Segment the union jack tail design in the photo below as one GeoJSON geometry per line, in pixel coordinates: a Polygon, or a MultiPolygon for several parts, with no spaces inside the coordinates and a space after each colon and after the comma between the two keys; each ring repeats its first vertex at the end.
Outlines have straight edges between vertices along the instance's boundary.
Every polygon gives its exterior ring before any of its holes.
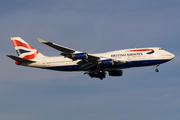
{"type": "Polygon", "coordinates": [[[35,49],[30,45],[22,39],[19,37],[11,37],[12,42],[19,57],[30,60],[33,59],[40,57],[44,57],[43,56],[40,52],[35,49]]]}

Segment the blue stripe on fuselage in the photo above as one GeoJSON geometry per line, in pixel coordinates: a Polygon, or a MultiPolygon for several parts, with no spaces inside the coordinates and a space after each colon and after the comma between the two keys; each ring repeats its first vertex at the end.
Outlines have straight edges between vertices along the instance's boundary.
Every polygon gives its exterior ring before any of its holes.
{"type": "MultiPolygon", "coordinates": [[[[102,66],[103,69],[110,68],[120,68],[118,69],[124,68],[137,67],[148,66],[160,64],[170,61],[168,60],[146,60],[142,61],[126,61],[126,63],[114,66],[102,66]]],[[[79,65],[70,65],[68,66],[63,66],[47,67],[44,69],[48,69],[62,71],[81,71],[86,70],[79,65]]]]}
{"type": "Polygon", "coordinates": [[[79,65],[70,65],[68,66],[60,66],[48,67],[44,68],[47,69],[56,70],[61,71],[82,71],[85,69],[83,68],[79,65]]]}
{"type": "Polygon", "coordinates": [[[124,68],[137,67],[149,66],[154,65],[160,64],[170,61],[168,60],[145,60],[141,61],[126,61],[126,63],[125,64],[121,64],[117,66],[112,66],[107,68],[111,68],[112,67],[113,68],[120,67],[124,68]]]}

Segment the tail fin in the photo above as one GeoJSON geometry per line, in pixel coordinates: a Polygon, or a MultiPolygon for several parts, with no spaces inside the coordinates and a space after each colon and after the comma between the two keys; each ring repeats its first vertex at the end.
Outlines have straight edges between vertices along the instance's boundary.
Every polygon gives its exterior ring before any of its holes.
{"type": "Polygon", "coordinates": [[[38,51],[35,49],[30,45],[22,39],[19,37],[11,37],[12,42],[19,57],[22,58],[30,60],[30,59],[34,59],[39,57],[43,57],[45,55],[43,55],[38,51]]]}

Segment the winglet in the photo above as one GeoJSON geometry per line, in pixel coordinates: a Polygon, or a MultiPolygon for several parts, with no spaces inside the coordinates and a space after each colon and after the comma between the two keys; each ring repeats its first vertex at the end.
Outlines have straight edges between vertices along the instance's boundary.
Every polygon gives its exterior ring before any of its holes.
{"type": "Polygon", "coordinates": [[[47,43],[48,42],[40,38],[37,38],[39,42],[43,43],[47,43]]]}

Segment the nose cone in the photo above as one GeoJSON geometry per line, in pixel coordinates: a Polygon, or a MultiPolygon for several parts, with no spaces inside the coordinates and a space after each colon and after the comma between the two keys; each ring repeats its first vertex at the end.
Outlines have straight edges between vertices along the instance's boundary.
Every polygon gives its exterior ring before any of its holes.
{"type": "Polygon", "coordinates": [[[171,60],[175,58],[175,55],[171,53],[169,54],[168,54],[164,57],[166,57],[171,60]]]}
{"type": "Polygon", "coordinates": [[[175,58],[175,55],[169,52],[165,52],[165,54],[163,54],[164,59],[166,59],[171,60],[175,58]]]}
{"type": "Polygon", "coordinates": [[[175,55],[171,53],[171,59],[174,59],[175,57],[175,55]]]}

